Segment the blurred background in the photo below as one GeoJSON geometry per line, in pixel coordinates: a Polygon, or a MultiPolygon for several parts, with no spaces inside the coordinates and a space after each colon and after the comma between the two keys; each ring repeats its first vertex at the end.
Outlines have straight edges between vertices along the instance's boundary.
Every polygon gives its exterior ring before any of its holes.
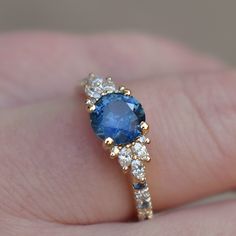
{"type": "Polygon", "coordinates": [[[41,29],[75,32],[82,33],[119,30],[120,31],[141,31],[155,33],[184,43],[198,50],[209,53],[226,61],[226,63],[236,65],[236,48],[235,44],[236,40],[236,13],[236,0],[176,0],[178,1],[169,0],[96,0],[0,0],[0,31],[24,30],[31,29],[41,29]]]}

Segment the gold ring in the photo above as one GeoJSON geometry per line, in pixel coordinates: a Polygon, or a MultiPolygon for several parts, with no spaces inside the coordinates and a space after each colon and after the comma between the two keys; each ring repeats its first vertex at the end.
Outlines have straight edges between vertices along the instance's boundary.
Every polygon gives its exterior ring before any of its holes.
{"type": "Polygon", "coordinates": [[[86,103],[87,109],[90,114],[90,119],[91,125],[96,135],[103,140],[104,147],[109,150],[111,159],[117,158],[123,172],[131,174],[132,180],[132,186],[134,193],[134,197],[136,205],[138,220],[152,219],[153,214],[151,196],[147,182],[145,170],[145,164],[151,160],[148,152],[146,146],[151,141],[145,136],[148,133],[149,127],[145,120],[145,113],[142,106],[138,100],[131,95],[131,91],[124,86],[116,87],[116,86],[111,77],[103,78],[90,73],[88,77],[84,79],[82,83],[85,93],[87,96],[86,103]]]}

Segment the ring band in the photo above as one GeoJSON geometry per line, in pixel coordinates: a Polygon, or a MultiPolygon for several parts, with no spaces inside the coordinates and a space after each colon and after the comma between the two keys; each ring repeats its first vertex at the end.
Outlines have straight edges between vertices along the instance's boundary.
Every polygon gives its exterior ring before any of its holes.
{"type": "Polygon", "coordinates": [[[145,136],[150,128],[145,121],[145,114],[141,104],[131,95],[131,91],[123,86],[117,88],[111,77],[106,78],[98,77],[91,73],[88,77],[83,80],[82,84],[86,95],[87,95],[86,104],[90,117],[91,126],[98,137],[103,140],[104,147],[109,150],[111,159],[117,158],[123,172],[130,173],[132,181],[132,186],[134,193],[134,197],[136,205],[138,219],[140,220],[151,219],[153,215],[151,196],[146,178],[145,168],[145,164],[151,160],[148,152],[146,146],[151,141],[145,136]]]}

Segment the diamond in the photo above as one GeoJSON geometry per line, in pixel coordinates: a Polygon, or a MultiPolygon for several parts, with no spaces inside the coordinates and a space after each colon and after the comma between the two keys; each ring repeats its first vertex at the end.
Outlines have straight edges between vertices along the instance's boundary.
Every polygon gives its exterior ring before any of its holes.
{"type": "Polygon", "coordinates": [[[114,83],[110,78],[106,79],[105,79],[101,77],[92,76],[92,77],[87,78],[84,83],[85,88],[85,92],[88,96],[92,98],[99,99],[102,95],[104,93],[110,92],[114,92],[116,88],[114,83]]]}
{"type": "Polygon", "coordinates": [[[146,189],[145,187],[145,189],[137,191],[136,193],[135,191],[135,196],[137,200],[144,200],[150,198],[150,194],[147,187],[146,189]]]}
{"type": "Polygon", "coordinates": [[[112,78],[108,78],[104,80],[103,83],[103,88],[104,92],[110,92],[108,93],[113,92],[117,89],[116,88],[114,82],[110,79],[112,78]]]}
{"type": "Polygon", "coordinates": [[[131,164],[131,171],[134,177],[138,179],[139,180],[143,181],[145,178],[145,169],[143,163],[139,160],[133,160],[131,164]]]}
{"type": "Polygon", "coordinates": [[[146,146],[138,142],[136,142],[132,148],[132,150],[135,156],[141,160],[149,160],[149,156],[146,146]]]}
{"type": "Polygon", "coordinates": [[[122,168],[126,168],[126,169],[130,166],[132,159],[132,152],[130,148],[128,148],[124,147],[124,149],[123,147],[119,153],[118,158],[118,160],[122,168]]]}
{"type": "Polygon", "coordinates": [[[94,98],[90,98],[86,99],[86,100],[85,104],[88,105],[94,105],[96,101],[94,98]]]}
{"type": "Polygon", "coordinates": [[[102,87],[103,79],[99,77],[90,77],[87,81],[87,83],[85,85],[85,93],[90,97],[92,97],[96,99],[100,98],[101,95],[103,91],[102,87]]]}
{"type": "Polygon", "coordinates": [[[146,209],[151,207],[151,205],[150,201],[146,201],[145,199],[142,203],[137,206],[138,208],[142,209],[146,209]]]}

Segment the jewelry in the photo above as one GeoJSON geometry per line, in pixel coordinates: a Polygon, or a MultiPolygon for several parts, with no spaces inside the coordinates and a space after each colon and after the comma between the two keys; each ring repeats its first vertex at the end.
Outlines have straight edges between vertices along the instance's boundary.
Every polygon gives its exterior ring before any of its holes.
{"type": "Polygon", "coordinates": [[[82,83],[87,97],[86,103],[90,118],[91,125],[96,135],[103,140],[104,147],[110,151],[110,158],[112,159],[117,158],[122,169],[125,173],[129,172],[132,177],[132,186],[134,193],[138,218],[140,220],[151,219],[153,215],[151,197],[146,179],[145,168],[145,164],[151,160],[148,152],[146,146],[151,141],[145,136],[150,128],[145,121],[145,114],[141,104],[131,95],[131,91],[122,86],[118,88],[115,85],[111,77],[106,78],[98,77],[91,73],[82,83]]]}

